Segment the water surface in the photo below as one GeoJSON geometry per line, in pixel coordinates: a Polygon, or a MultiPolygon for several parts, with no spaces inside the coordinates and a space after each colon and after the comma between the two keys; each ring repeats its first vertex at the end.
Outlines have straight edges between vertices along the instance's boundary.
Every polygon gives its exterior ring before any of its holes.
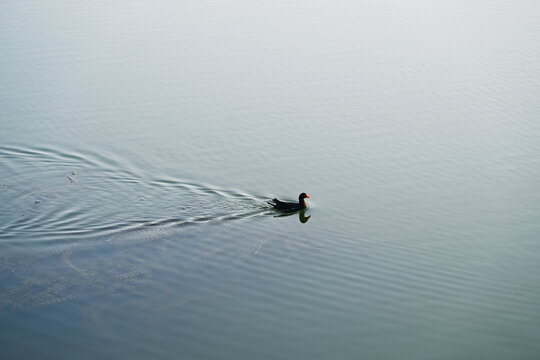
{"type": "Polygon", "coordinates": [[[540,333],[540,221],[538,179],[540,175],[540,98],[539,6],[532,1],[438,3],[416,0],[407,2],[239,1],[182,3],[174,2],[16,2],[0,4],[0,352],[1,358],[77,358],[368,359],[537,359],[540,333]],[[272,197],[294,200],[301,191],[311,195],[307,211],[281,217],[265,204],[272,197]]]}

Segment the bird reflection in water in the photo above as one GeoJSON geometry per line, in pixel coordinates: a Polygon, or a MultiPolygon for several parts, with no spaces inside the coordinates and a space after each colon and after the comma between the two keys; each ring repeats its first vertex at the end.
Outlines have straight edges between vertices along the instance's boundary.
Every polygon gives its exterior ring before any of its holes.
{"type": "MultiPolygon", "coordinates": [[[[298,220],[302,223],[305,223],[310,219],[311,215],[306,216],[306,208],[304,208],[297,212],[300,219],[298,220]]],[[[286,217],[294,215],[296,212],[293,212],[289,213],[285,213],[278,215],[274,216],[277,217],[286,217]]]]}

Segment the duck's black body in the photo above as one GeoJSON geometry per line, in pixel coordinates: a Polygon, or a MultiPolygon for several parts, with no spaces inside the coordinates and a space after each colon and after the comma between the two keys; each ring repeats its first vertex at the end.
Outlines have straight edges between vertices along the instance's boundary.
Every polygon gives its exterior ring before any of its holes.
{"type": "Polygon", "coordinates": [[[310,198],[306,193],[302,193],[299,195],[299,199],[298,203],[290,202],[285,202],[281,201],[276,198],[273,199],[272,202],[268,202],[268,204],[272,205],[275,209],[286,212],[292,212],[300,210],[305,208],[306,207],[305,198],[310,198]]]}

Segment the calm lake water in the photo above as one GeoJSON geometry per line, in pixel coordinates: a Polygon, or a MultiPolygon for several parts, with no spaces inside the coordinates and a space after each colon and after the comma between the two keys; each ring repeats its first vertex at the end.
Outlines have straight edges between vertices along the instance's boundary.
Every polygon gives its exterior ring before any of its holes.
{"type": "Polygon", "coordinates": [[[170,1],[3,1],[0,11],[0,359],[539,359],[540,351],[540,3],[533,1],[226,1],[170,1]],[[274,196],[294,200],[302,191],[310,195],[308,210],[285,217],[268,208],[266,201],[274,196]]]}

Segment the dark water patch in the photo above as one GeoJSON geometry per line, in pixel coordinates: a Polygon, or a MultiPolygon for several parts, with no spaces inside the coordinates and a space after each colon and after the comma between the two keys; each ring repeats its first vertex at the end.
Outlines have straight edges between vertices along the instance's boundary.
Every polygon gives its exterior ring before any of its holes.
{"type": "MultiPolygon", "coordinates": [[[[38,252],[15,254],[1,257],[0,277],[2,281],[0,292],[0,313],[5,314],[21,310],[27,310],[64,302],[75,302],[84,307],[85,299],[100,297],[112,298],[133,292],[137,293],[148,279],[149,274],[162,271],[172,272],[192,286],[199,288],[198,282],[207,283],[216,269],[234,269],[254,256],[260,256],[264,251],[263,245],[269,240],[262,241],[256,235],[257,231],[251,225],[254,237],[235,238],[239,222],[232,228],[222,223],[230,217],[200,217],[183,220],[171,219],[153,223],[142,223],[90,239],[80,239],[58,244],[51,250],[44,249],[38,252]]],[[[212,297],[224,291],[217,284],[213,284],[212,297]]],[[[234,219],[239,220],[250,218],[244,214],[234,219]]],[[[249,216],[261,216],[252,212],[249,216]]],[[[259,221],[263,229],[268,227],[259,221]]]]}

